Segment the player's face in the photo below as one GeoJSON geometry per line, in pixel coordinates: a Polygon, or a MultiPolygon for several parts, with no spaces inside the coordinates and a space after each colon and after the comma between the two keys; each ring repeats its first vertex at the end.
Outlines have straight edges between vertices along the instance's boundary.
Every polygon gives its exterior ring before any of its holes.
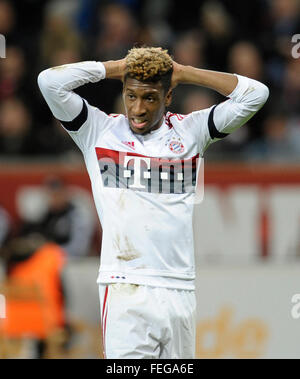
{"type": "Polygon", "coordinates": [[[171,103],[171,89],[166,95],[161,83],[144,83],[134,79],[128,78],[124,84],[123,95],[124,103],[130,127],[133,132],[142,135],[146,134],[159,128],[162,124],[166,107],[171,103]]]}

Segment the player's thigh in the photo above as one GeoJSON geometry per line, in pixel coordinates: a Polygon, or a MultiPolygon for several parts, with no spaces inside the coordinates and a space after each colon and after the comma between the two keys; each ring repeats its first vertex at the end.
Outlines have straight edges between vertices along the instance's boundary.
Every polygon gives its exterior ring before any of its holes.
{"type": "Polygon", "coordinates": [[[111,359],[142,358],[158,358],[160,353],[161,327],[165,321],[163,316],[158,312],[154,303],[154,299],[150,292],[149,287],[127,284],[113,284],[108,286],[106,292],[102,290],[104,309],[102,321],[103,333],[103,338],[106,357],[111,359]]]}
{"type": "Polygon", "coordinates": [[[169,290],[168,303],[168,308],[170,328],[169,338],[162,350],[160,358],[167,359],[191,359],[195,358],[196,323],[196,299],[194,291],[176,290],[169,290]]]}

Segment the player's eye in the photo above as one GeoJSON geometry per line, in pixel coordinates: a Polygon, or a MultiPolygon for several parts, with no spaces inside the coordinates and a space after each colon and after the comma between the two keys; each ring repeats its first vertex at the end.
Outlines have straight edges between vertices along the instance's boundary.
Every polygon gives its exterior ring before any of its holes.
{"type": "Polygon", "coordinates": [[[147,101],[152,102],[156,101],[155,100],[152,96],[148,96],[150,97],[147,97],[147,101]]]}
{"type": "Polygon", "coordinates": [[[134,100],[135,98],[136,97],[132,94],[128,94],[127,96],[129,99],[130,100],[134,100]]]}

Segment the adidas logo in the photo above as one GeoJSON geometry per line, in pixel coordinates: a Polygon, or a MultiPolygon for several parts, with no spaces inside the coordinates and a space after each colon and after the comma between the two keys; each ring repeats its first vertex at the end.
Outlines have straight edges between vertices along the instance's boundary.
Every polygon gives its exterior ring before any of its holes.
{"type": "Polygon", "coordinates": [[[135,143],[133,142],[122,141],[123,144],[129,147],[134,150],[135,150],[135,143]]]}

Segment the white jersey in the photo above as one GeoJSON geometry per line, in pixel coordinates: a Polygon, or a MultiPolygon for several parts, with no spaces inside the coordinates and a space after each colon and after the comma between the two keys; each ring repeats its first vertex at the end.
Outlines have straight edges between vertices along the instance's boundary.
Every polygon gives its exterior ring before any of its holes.
{"type": "Polygon", "coordinates": [[[192,223],[198,158],[203,156],[205,150],[213,142],[225,136],[242,125],[258,111],[268,98],[268,88],[261,83],[238,75],[238,84],[228,100],[215,107],[194,112],[186,116],[167,113],[160,128],[144,136],[134,134],[131,130],[127,118],[123,115],[109,115],[90,105],[78,95],[73,92],[75,88],[88,82],[95,82],[105,78],[105,66],[99,62],[81,62],[43,71],[38,80],[40,88],[54,116],[59,120],[82,151],[91,182],[94,199],[103,230],[101,258],[98,283],[128,283],[173,288],[193,290],[195,275],[193,230],[192,223]],[[188,167],[188,175],[182,168],[188,167]]]}

